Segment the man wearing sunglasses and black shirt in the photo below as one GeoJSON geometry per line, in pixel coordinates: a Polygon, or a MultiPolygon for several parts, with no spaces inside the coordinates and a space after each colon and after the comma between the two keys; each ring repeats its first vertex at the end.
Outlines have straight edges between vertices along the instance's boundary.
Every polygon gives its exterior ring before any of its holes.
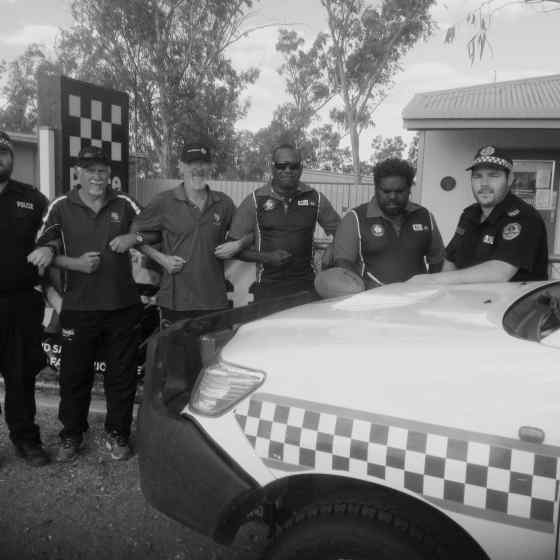
{"type": "Polygon", "coordinates": [[[302,170],[301,154],[293,145],[283,144],[274,149],[272,155],[272,181],[259,188],[244,199],[234,216],[230,232],[231,239],[242,239],[246,234],[254,233],[255,247],[243,251],[238,257],[244,260],[257,263],[257,279],[251,288],[255,301],[298,293],[313,291],[314,273],[312,266],[313,237],[317,222],[329,234],[334,234],[341,219],[325,196],[300,181],[302,170]]]}

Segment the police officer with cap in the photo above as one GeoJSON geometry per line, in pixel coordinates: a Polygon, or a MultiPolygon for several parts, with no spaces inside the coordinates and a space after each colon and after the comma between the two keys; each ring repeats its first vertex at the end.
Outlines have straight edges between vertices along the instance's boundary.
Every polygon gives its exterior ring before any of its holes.
{"type": "Polygon", "coordinates": [[[546,229],[542,217],[532,206],[510,192],[513,179],[513,161],[506,152],[490,144],[479,149],[467,170],[471,172],[471,183],[473,194],[477,202],[463,210],[455,234],[446,249],[446,258],[442,272],[428,276],[415,276],[412,281],[443,283],[465,283],[546,280],[548,273],[548,253],[546,229]]]}
{"type": "Polygon", "coordinates": [[[208,184],[212,170],[211,148],[205,143],[187,143],[183,148],[179,159],[183,182],[173,189],[158,193],[134,221],[133,230],[141,235],[156,233],[161,239],[160,249],[150,246],[144,246],[141,251],[162,266],[164,272],[157,297],[162,323],[167,324],[182,319],[191,318],[228,307],[223,259],[229,258],[243,248],[245,241],[226,241],[235,208],[233,201],[224,193],[211,189],[208,184]]]}
{"type": "Polygon", "coordinates": [[[10,137],[4,132],[0,132],[0,249],[3,259],[0,277],[0,371],[4,377],[5,389],[5,414],[10,436],[18,455],[31,465],[40,466],[49,463],[49,458],[42,447],[39,428],[35,423],[35,376],[46,363],[41,343],[44,306],[41,294],[33,288],[39,281],[38,272],[50,264],[55,250],[45,247],[35,247],[35,236],[41,224],[41,219],[48,202],[44,196],[30,185],[11,179],[14,160],[13,146],[10,137]]]}

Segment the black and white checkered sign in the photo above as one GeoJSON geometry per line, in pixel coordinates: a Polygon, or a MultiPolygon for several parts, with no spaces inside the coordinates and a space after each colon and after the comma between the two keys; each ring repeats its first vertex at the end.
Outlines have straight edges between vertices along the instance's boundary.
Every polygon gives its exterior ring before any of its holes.
{"type": "Polygon", "coordinates": [[[514,518],[536,522],[545,530],[552,530],[555,506],[558,496],[559,465],[557,456],[538,452],[539,447],[503,438],[492,438],[486,434],[462,433],[455,430],[408,421],[337,409],[316,403],[288,402],[279,397],[257,394],[234,410],[237,421],[259,457],[273,466],[285,466],[328,472],[345,472],[362,477],[380,479],[397,488],[404,488],[440,503],[465,506],[469,514],[489,512],[506,522],[514,518]]]}
{"type": "Polygon", "coordinates": [[[88,145],[100,147],[110,157],[113,188],[117,190],[126,187],[128,180],[128,97],[125,93],[62,77],[62,94],[63,164],[67,171],[68,189],[76,183],[75,163],[81,149],[88,145]]]}

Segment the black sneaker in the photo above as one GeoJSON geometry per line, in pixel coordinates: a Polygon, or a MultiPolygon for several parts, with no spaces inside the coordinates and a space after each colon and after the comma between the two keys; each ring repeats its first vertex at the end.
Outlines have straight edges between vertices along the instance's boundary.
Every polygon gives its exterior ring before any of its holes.
{"type": "Polygon", "coordinates": [[[128,437],[113,431],[112,433],[108,434],[105,445],[110,454],[112,459],[121,461],[128,460],[132,456],[132,452],[128,437]]]}
{"type": "Polygon", "coordinates": [[[77,438],[73,437],[61,437],[61,441],[56,458],[56,462],[70,462],[76,459],[78,455],[81,444],[81,440],[77,438]]]}
{"type": "Polygon", "coordinates": [[[50,462],[50,458],[43,448],[40,442],[19,442],[14,444],[17,455],[24,459],[30,466],[38,467],[46,465],[50,462]]]}

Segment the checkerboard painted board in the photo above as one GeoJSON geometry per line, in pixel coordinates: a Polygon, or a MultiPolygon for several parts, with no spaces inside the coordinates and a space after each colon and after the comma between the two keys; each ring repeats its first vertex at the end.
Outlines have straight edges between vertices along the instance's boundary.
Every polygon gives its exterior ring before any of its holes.
{"type": "Polygon", "coordinates": [[[76,182],[75,167],[76,159],[81,149],[89,144],[102,148],[111,159],[112,185],[118,190],[124,189],[128,184],[128,97],[126,93],[99,87],[89,83],[63,78],[61,91],[62,99],[62,134],[65,187],[70,189],[76,182]]]}
{"type": "Polygon", "coordinates": [[[383,481],[393,488],[409,490],[444,508],[474,516],[551,533],[554,529],[558,497],[559,463],[560,448],[535,444],[403,419],[338,408],[320,403],[296,400],[263,393],[258,393],[235,409],[235,416],[243,432],[259,457],[269,466],[278,470],[297,471],[314,470],[324,473],[342,474],[346,473],[378,483],[383,481]]]}

